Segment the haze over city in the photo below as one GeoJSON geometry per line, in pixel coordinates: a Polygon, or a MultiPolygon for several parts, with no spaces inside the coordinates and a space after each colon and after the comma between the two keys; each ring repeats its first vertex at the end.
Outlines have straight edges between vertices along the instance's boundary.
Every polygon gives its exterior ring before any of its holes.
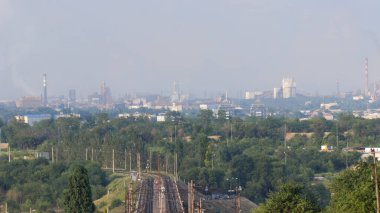
{"type": "Polygon", "coordinates": [[[137,92],[160,93],[170,93],[173,80],[180,81],[181,89],[201,96],[206,91],[228,91],[233,95],[245,90],[270,90],[281,85],[282,77],[291,77],[296,80],[298,91],[307,93],[334,94],[336,90],[336,81],[339,80],[341,91],[355,91],[364,88],[364,58],[369,57],[369,84],[380,80],[380,30],[378,26],[380,2],[375,0],[355,1],[310,1],[294,0],[284,1],[234,0],[192,1],[165,0],[159,1],[22,1],[0,0],[0,99],[14,99],[29,95],[39,96],[42,92],[42,75],[47,72],[49,89],[49,95],[67,95],[69,89],[76,89],[79,96],[84,96],[98,90],[103,81],[111,87],[114,96],[137,92]]]}
{"type": "Polygon", "coordinates": [[[380,212],[380,53],[380,0],[313,0],[141,0],[0,0],[0,212],[21,212],[162,213],[247,213],[296,212],[301,213],[380,212]]]}

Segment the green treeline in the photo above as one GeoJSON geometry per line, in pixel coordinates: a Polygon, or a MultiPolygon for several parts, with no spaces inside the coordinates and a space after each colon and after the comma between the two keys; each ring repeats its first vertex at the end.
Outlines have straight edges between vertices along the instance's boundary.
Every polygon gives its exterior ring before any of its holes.
{"type": "MultiPolygon", "coordinates": [[[[331,199],[328,205],[321,209],[321,205],[318,203],[321,196],[320,191],[315,190],[314,186],[309,186],[293,182],[289,182],[280,186],[279,189],[274,192],[269,193],[268,199],[256,209],[252,211],[256,213],[267,212],[319,212],[334,213],[338,212],[359,213],[376,212],[376,198],[374,178],[374,167],[371,163],[363,161],[358,161],[354,166],[339,173],[330,181],[327,184],[331,194],[331,199]]],[[[380,168],[377,164],[377,170],[380,168]]],[[[380,178],[377,172],[378,179],[380,178]]]]}
{"type": "Polygon", "coordinates": [[[0,196],[1,204],[7,202],[9,211],[13,212],[28,211],[30,208],[38,210],[40,212],[47,212],[53,209],[64,209],[63,195],[64,189],[68,186],[69,178],[77,167],[80,165],[84,165],[86,170],[88,171],[92,194],[92,199],[97,199],[106,193],[105,187],[108,182],[106,173],[100,169],[100,165],[89,162],[74,162],[69,164],[63,163],[50,163],[45,159],[39,159],[35,160],[15,160],[8,163],[4,161],[1,161],[0,168],[0,196]]]}
{"type": "MultiPolygon", "coordinates": [[[[148,117],[110,118],[105,112],[80,118],[62,118],[44,121],[31,126],[13,120],[6,123],[2,122],[2,141],[8,142],[13,149],[18,150],[35,149],[48,152],[54,147],[56,157],[62,164],[77,160],[85,160],[85,149],[89,159],[94,158],[100,167],[111,167],[110,150],[116,150],[117,167],[124,168],[125,150],[129,153],[140,153],[143,167],[151,160],[149,169],[159,169],[173,171],[173,165],[168,165],[164,162],[174,163],[174,154],[178,153],[179,175],[182,180],[193,180],[201,191],[207,187],[213,192],[226,193],[228,189],[234,189],[239,186],[243,187],[242,194],[257,203],[263,203],[272,193],[287,190],[314,195],[311,210],[324,209],[330,202],[331,188],[324,182],[315,180],[315,176],[322,176],[328,179],[336,173],[354,165],[360,158],[358,153],[348,153],[341,150],[347,146],[380,146],[380,120],[366,120],[343,114],[338,116],[337,121],[328,121],[324,119],[316,118],[304,121],[273,117],[265,119],[255,118],[229,118],[221,111],[216,118],[210,111],[201,111],[197,116],[192,117],[173,112],[167,113],[167,122],[151,122],[148,117]],[[335,149],[331,152],[320,152],[321,145],[327,144],[335,149]],[[298,133],[289,138],[285,141],[285,133],[298,133]],[[289,183],[296,183],[300,185],[284,187],[289,183]],[[302,192],[305,187],[310,193],[302,192]],[[96,150],[92,157],[90,150],[96,150]]],[[[4,198],[17,183],[4,184],[1,177],[1,193],[4,198]]],[[[61,195],[40,198],[48,203],[59,203],[57,200],[61,195]]],[[[38,180],[42,183],[62,180],[49,175],[47,179],[38,180]]],[[[47,167],[55,167],[59,165],[45,163],[47,167]]],[[[27,161],[20,161],[26,164],[34,164],[27,161]]],[[[1,175],[6,168],[1,167],[1,175]]],[[[93,197],[98,194],[93,191],[93,197]]],[[[4,160],[7,156],[1,155],[4,160]]]]}

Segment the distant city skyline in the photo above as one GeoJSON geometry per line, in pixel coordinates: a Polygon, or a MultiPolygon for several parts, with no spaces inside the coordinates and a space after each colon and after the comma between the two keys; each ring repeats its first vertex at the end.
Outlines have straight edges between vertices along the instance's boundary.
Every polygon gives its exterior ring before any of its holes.
{"type": "Polygon", "coordinates": [[[43,92],[42,84],[43,74],[47,74],[49,96],[68,95],[70,89],[75,89],[77,98],[85,97],[94,92],[98,92],[103,81],[111,88],[114,98],[126,94],[141,93],[171,94],[173,80],[180,84],[182,91],[202,97],[207,94],[228,91],[232,97],[243,96],[245,90],[254,91],[273,90],[274,87],[280,87],[282,79],[288,77],[294,78],[297,83],[297,92],[313,94],[330,95],[336,94],[338,80],[340,92],[365,90],[365,58],[368,58],[369,90],[380,78],[380,30],[378,26],[380,2],[375,0],[319,1],[306,1],[300,0],[278,1],[273,0],[263,1],[250,0],[190,1],[167,0],[161,1],[118,1],[106,2],[98,0],[89,1],[48,1],[44,0],[28,1],[0,0],[0,99],[17,99],[23,96],[41,96],[43,92]]]}

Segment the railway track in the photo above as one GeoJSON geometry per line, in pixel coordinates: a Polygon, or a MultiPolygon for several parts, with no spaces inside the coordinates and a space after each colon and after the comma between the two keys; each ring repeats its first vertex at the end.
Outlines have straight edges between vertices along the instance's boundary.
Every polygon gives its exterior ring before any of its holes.
{"type": "Polygon", "coordinates": [[[166,212],[172,213],[173,212],[181,212],[180,203],[179,203],[180,201],[178,200],[176,195],[177,193],[174,187],[173,182],[169,177],[163,177],[163,183],[165,188],[166,200],[166,212]]]}
{"type": "Polygon", "coordinates": [[[141,185],[140,193],[139,204],[137,211],[139,213],[153,213],[154,209],[153,202],[154,204],[154,178],[152,177],[148,177],[144,179],[141,185]]]}
{"type": "Polygon", "coordinates": [[[160,177],[146,176],[141,183],[139,193],[139,197],[137,209],[136,213],[156,213],[160,212],[177,213],[184,213],[181,203],[181,199],[178,193],[174,182],[170,178],[166,176],[160,177]]]}

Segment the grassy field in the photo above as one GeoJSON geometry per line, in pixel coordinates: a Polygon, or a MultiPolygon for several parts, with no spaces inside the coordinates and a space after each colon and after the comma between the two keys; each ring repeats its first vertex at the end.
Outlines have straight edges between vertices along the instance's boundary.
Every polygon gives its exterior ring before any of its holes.
{"type": "MultiPolygon", "coordinates": [[[[129,175],[124,175],[116,174],[111,176],[112,181],[107,185],[107,187],[108,193],[99,199],[95,201],[94,202],[97,208],[97,212],[106,212],[107,208],[109,209],[109,212],[113,213],[124,212],[125,200],[126,193],[128,189],[128,185],[131,181],[131,179],[129,175]]],[[[136,190],[136,183],[132,183],[133,192],[134,191],[136,190]]]]}

